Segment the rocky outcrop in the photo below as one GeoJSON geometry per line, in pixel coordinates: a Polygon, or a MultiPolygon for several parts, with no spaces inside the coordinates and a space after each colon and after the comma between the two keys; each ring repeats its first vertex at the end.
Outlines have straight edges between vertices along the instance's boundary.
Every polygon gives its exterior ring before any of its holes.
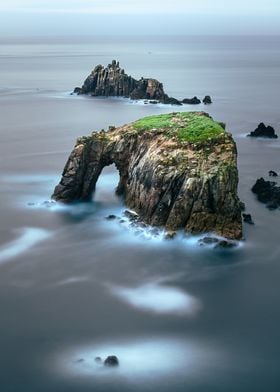
{"type": "Polygon", "coordinates": [[[203,103],[207,105],[208,104],[212,104],[212,100],[210,96],[208,95],[206,95],[203,99],[203,103]]]}
{"type": "Polygon", "coordinates": [[[256,129],[246,136],[253,137],[257,137],[274,138],[278,138],[278,136],[275,132],[274,128],[269,125],[267,126],[266,127],[264,123],[260,123],[256,129]]]}
{"type": "Polygon", "coordinates": [[[101,65],[97,65],[86,79],[82,87],[77,87],[74,89],[74,93],[79,94],[88,94],[94,96],[103,96],[107,97],[112,96],[129,98],[133,100],[138,100],[142,99],[147,100],[153,100],[149,103],[159,103],[175,105],[182,105],[182,103],[195,104],[202,103],[197,97],[190,99],[186,99],[181,102],[177,99],[173,97],[169,97],[165,92],[162,83],[155,79],[142,77],[139,81],[125,73],[124,69],[122,69],[117,61],[113,59],[112,63],[105,67],[101,65]]]}
{"type": "Polygon", "coordinates": [[[278,173],[272,170],[269,171],[269,176],[272,177],[278,177],[278,173]]]}
{"type": "Polygon", "coordinates": [[[254,225],[254,224],[251,214],[249,214],[243,213],[242,216],[243,216],[243,220],[244,222],[249,224],[254,225]]]}
{"type": "Polygon", "coordinates": [[[189,104],[193,105],[200,104],[201,102],[200,98],[199,100],[196,96],[192,98],[186,98],[182,100],[182,103],[185,104],[189,104]]]}
{"type": "Polygon", "coordinates": [[[171,232],[180,229],[193,233],[213,232],[231,239],[239,239],[242,235],[241,205],[237,193],[238,179],[236,146],[231,135],[224,131],[223,127],[204,112],[182,112],[148,117],[118,128],[110,127],[108,131],[94,132],[89,136],[79,138],[65,166],[61,181],[54,190],[53,199],[67,203],[77,201],[87,201],[91,200],[98,179],[104,167],[115,163],[121,177],[116,192],[123,196],[125,205],[136,212],[145,223],[155,226],[164,227],[171,232]]]}
{"type": "Polygon", "coordinates": [[[162,101],[167,97],[163,89],[163,85],[155,79],[147,78],[142,78],[139,80],[134,79],[133,77],[126,74],[124,70],[120,67],[119,63],[114,60],[106,67],[101,65],[97,65],[86,79],[82,87],[74,90],[75,93],[82,94],[89,94],[93,96],[110,96],[129,97],[132,99],[149,99],[162,101]]]}
{"type": "Polygon", "coordinates": [[[252,192],[256,194],[259,201],[266,204],[266,206],[270,209],[277,209],[280,205],[280,187],[278,187],[276,182],[272,181],[267,181],[262,178],[261,178],[256,181],[256,182],[252,188],[252,192]]]}

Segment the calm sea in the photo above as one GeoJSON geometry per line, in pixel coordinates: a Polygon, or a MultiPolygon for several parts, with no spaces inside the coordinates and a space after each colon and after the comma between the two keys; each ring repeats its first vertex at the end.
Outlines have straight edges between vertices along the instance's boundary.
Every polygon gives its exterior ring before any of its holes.
{"type": "Polygon", "coordinates": [[[280,140],[253,140],[244,136],[262,121],[273,126],[280,136],[279,88],[280,76],[280,37],[168,37],[136,38],[32,39],[0,39],[0,185],[0,389],[4,392],[81,392],[85,391],[106,392],[160,391],[165,392],[278,392],[280,388],[279,362],[280,356],[280,313],[279,278],[280,274],[279,211],[270,211],[256,201],[250,190],[256,179],[262,176],[266,178],[270,169],[280,172],[280,140]],[[256,225],[243,227],[245,239],[235,250],[225,251],[198,246],[198,237],[180,235],[172,241],[164,241],[161,236],[155,237],[148,231],[138,231],[118,222],[104,219],[109,214],[121,215],[125,208],[113,193],[119,177],[114,167],[108,167],[102,174],[92,204],[63,207],[48,202],[69,154],[78,136],[113,125],[121,125],[146,115],[162,113],[177,110],[206,110],[217,120],[226,122],[237,143],[240,180],[240,195],[256,225]],[[80,85],[95,65],[108,63],[117,58],[128,73],[136,77],[154,77],[163,82],[167,93],[178,98],[211,95],[214,102],[212,106],[178,107],[132,103],[127,100],[105,99],[71,96],[71,90],[80,85]],[[106,369],[94,362],[97,355],[103,358],[111,354],[119,356],[119,369],[106,369]]]}

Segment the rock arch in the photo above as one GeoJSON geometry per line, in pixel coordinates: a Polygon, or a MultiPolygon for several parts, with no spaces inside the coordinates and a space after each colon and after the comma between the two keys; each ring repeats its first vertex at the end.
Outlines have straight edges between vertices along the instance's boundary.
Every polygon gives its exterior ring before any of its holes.
{"type": "MultiPolygon", "coordinates": [[[[56,200],[64,202],[85,201],[91,200],[98,179],[104,167],[114,163],[120,175],[117,193],[123,195],[125,204],[130,208],[136,211],[146,223],[157,226],[163,226],[171,230],[184,229],[192,233],[213,232],[229,238],[242,238],[241,204],[237,194],[238,179],[236,146],[230,134],[226,133],[221,127],[219,137],[196,143],[187,141],[183,142],[176,137],[167,136],[167,129],[153,128],[145,131],[137,130],[132,123],[119,128],[112,127],[108,131],[96,132],[87,137],[79,138],[67,162],[60,182],[55,189],[52,197],[56,200]]],[[[185,126],[181,121],[183,117],[179,114],[174,113],[168,119],[174,128],[185,126]]],[[[205,116],[212,121],[206,114],[198,112],[195,116],[205,116]]]]}

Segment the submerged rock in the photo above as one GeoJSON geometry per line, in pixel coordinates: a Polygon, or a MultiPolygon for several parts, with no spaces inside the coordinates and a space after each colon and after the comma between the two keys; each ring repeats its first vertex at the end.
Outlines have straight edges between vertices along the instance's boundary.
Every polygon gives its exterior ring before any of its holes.
{"type": "Polygon", "coordinates": [[[118,356],[113,355],[111,356],[109,356],[105,359],[104,364],[106,366],[110,367],[114,367],[119,366],[119,361],[117,357],[118,356]]]}
{"type": "Polygon", "coordinates": [[[105,218],[108,220],[114,220],[118,217],[117,216],[112,214],[110,215],[109,215],[105,218]]]}
{"type": "Polygon", "coordinates": [[[231,249],[237,247],[237,243],[232,241],[222,240],[220,240],[215,246],[215,248],[227,249],[231,249]]]}
{"type": "Polygon", "coordinates": [[[99,364],[103,363],[102,362],[102,361],[101,357],[97,356],[99,357],[95,357],[95,362],[99,364]]]}
{"type": "Polygon", "coordinates": [[[246,136],[253,137],[257,137],[274,138],[278,138],[278,136],[275,132],[274,128],[269,125],[267,126],[266,127],[264,123],[260,123],[256,129],[246,136]]]}
{"type": "Polygon", "coordinates": [[[204,245],[210,245],[217,244],[219,241],[219,239],[215,237],[205,237],[203,238],[198,241],[199,245],[203,246],[204,245]]]}
{"type": "Polygon", "coordinates": [[[214,245],[214,248],[217,249],[221,248],[224,249],[229,249],[234,248],[237,246],[237,242],[231,241],[225,239],[221,239],[216,237],[211,237],[207,236],[199,240],[198,242],[200,246],[205,246],[214,245]]]}
{"type": "Polygon", "coordinates": [[[280,187],[276,186],[277,183],[272,181],[266,181],[262,178],[261,178],[256,181],[256,182],[252,188],[252,192],[256,194],[259,201],[266,204],[266,206],[270,209],[277,209],[280,205],[280,187]]]}
{"type": "Polygon", "coordinates": [[[182,112],[148,117],[106,132],[93,132],[90,136],[79,138],[65,166],[61,181],[54,190],[53,199],[67,203],[91,200],[98,179],[104,167],[115,163],[121,177],[116,191],[123,195],[124,203],[137,214],[127,211],[125,214],[130,221],[143,221],[151,226],[163,227],[168,231],[176,231],[180,228],[192,233],[215,232],[223,237],[238,239],[242,237],[241,205],[237,193],[238,178],[236,145],[231,135],[224,131],[223,127],[204,112],[182,112]]]}

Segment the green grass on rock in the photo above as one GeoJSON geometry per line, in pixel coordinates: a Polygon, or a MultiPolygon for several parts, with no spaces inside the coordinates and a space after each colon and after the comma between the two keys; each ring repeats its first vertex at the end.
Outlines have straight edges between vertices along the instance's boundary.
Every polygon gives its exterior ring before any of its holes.
{"type": "Polygon", "coordinates": [[[166,137],[177,137],[180,141],[201,142],[211,139],[218,139],[225,133],[223,127],[217,122],[199,112],[180,112],[178,113],[163,114],[159,115],[146,117],[136,121],[133,125],[138,132],[143,132],[155,129],[161,129],[166,130],[166,137]]]}

